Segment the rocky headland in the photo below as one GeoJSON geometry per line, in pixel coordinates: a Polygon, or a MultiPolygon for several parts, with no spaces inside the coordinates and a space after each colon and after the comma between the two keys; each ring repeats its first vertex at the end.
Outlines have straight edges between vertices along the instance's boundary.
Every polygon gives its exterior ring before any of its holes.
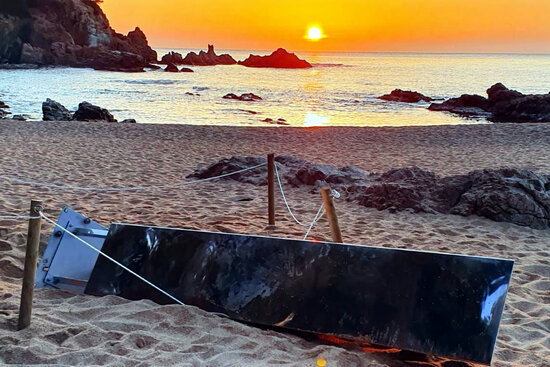
{"type": "Polygon", "coordinates": [[[81,0],[22,0],[0,5],[0,64],[54,65],[77,67],[89,67],[99,70],[138,72],[157,61],[157,53],[149,46],[145,34],[138,28],[125,35],[118,33],[110,27],[109,21],[100,7],[95,1],[81,0]]]}
{"type": "MultiPolygon", "coordinates": [[[[198,53],[192,52],[188,53],[180,62],[176,61],[172,63],[179,64],[195,66],[203,66],[226,65],[232,65],[237,63],[233,57],[228,54],[217,55],[214,49],[214,45],[208,45],[208,49],[207,53],[202,50],[198,53]]],[[[172,59],[177,59],[177,53],[172,55],[172,59]]]]}

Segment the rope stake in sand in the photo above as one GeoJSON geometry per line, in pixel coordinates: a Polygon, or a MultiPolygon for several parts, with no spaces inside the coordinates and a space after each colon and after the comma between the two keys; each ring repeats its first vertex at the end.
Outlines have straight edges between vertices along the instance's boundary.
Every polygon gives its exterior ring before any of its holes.
{"type": "Polygon", "coordinates": [[[144,282],[165,295],[177,303],[181,305],[186,305],[178,299],[138,274],[116,260],[97,249],[92,245],[82,239],[65,228],[56,223],[55,221],[49,218],[41,211],[39,213],[41,217],[47,221],[68,234],[80,242],[107,259],[115,264],[119,266],[144,282]]]}
{"type": "Polygon", "coordinates": [[[306,232],[304,236],[303,240],[306,240],[309,234],[313,227],[316,223],[322,217],[324,206],[324,202],[320,207],[317,213],[306,232]]]}
{"type": "Polygon", "coordinates": [[[25,180],[2,175],[0,175],[0,179],[5,179],[11,182],[35,186],[50,187],[48,188],[87,191],[141,191],[155,189],[169,188],[193,184],[205,182],[214,180],[249,171],[254,170],[267,164],[263,163],[258,165],[232,172],[213,177],[205,178],[192,181],[183,181],[170,184],[163,184],[147,186],[114,187],[86,187],[52,184],[29,180],[25,180]]]}

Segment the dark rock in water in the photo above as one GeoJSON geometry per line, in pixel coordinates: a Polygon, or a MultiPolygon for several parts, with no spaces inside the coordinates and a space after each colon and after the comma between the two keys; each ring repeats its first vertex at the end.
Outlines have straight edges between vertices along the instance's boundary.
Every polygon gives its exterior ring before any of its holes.
{"type": "Polygon", "coordinates": [[[64,106],[57,102],[48,98],[42,105],[43,119],[45,121],[68,121],[72,119],[72,115],[70,111],[65,108],[64,106]]]}
{"type": "Polygon", "coordinates": [[[191,72],[191,73],[195,71],[189,68],[183,67],[184,68],[180,69],[180,72],[191,72]]]}
{"type": "Polygon", "coordinates": [[[157,54],[149,45],[143,32],[138,27],[125,36],[116,32],[110,27],[109,22],[99,5],[94,1],[70,0],[43,0],[24,2],[20,1],[22,12],[10,13],[0,6],[0,63],[18,64],[59,65],[78,67],[90,67],[102,70],[137,71],[152,62],[156,62],[157,54]]]}
{"type": "Polygon", "coordinates": [[[174,64],[179,65],[183,64],[183,57],[180,53],[172,51],[166,54],[161,58],[160,63],[165,64],[174,64]]]}
{"type": "Polygon", "coordinates": [[[126,123],[135,124],[136,122],[136,120],[134,119],[126,119],[119,122],[122,123],[126,123]]]}
{"type": "Polygon", "coordinates": [[[194,52],[188,53],[182,61],[182,64],[186,65],[201,66],[226,65],[232,65],[238,63],[231,56],[227,54],[217,55],[214,50],[214,45],[208,45],[208,49],[207,53],[201,50],[198,55],[194,52]]]}
{"type": "Polygon", "coordinates": [[[8,112],[2,109],[0,109],[0,119],[2,119],[9,114],[8,112]]]}
{"type": "Polygon", "coordinates": [[[530,95],[525,95],[517,91],[508,89],[502,83],[498,83],[487,89],[488,99],[477,95],[463,95],[458,98],[453,98],[441,103],[434,103],[427,108],[434,111],[447,111],[465,116],[487,117],[490,121],[497,122],[550,122],[550,94],[530,95]]]}
{"type": "Polygon", "coordinates": [[[117,122],[117,120],[110,114],[108,110],[91,104],[87,102],[83,102],[79,104],[78,109],[74,114],[72,118],[73,120],[82,121],[98,121],[117,122]]]}
{"type": "Polygon", "coordinates": [[[276,120],[275,120],[271,118],[266,118],[262,120],[262,122],[271,123],[269,124],[285,125],[289,125],[289,123],[287,123],[285,119],[280,118],[276,120]]]}
{"type": "Polygon", "coordinates": [[[429,97],[417,92],[413,91],[406,91],[399,89],[395,89],[389,94],[378,97],[378,99],[389,101],[409,103],[417,103],[421,101],[430,102],[434,100],[433,98],[429,97]]]}
{"type": "Polygon", "coordinates": [[[10,118],[13,120],[21,121],[25,121],[28,119],[25,116],[17,114],[18,115],[14,115],[10,118]]]}
{"type": "MultiPolygon", "coordinates": [[[[355,167],[347,167],[339,168],[329,165],[314,164],[291,156],[277,156],[276,160],[282,181],[292,186],[309,186],[320,187],[327,184],[341,193],[344,199],[365,206],[393,212],[408,210],[416,212],[452,214],[465,216],[476,215],[500,222],[508,222],[537,229],[550,229],[550,176],[539,175],[527,170],[510,168],[477,170],[463,175],[440,177],[432,172],[415,167],[396,168],[385,172],[368,174],[355,167]]],[[[229,159],[224,159],[206,168],[198,170],[188,177],[207,178],[238,170],[265,162],[265,158],[255,157],[233,157],[229,159]]],[[[237,181],[261,185],[266,185],[265,166],[252,171],[229,177],[237,181]]]]}
{"type": "Polygon", "coordinates": [[[233,93],[229,93],[222,97],[224,99],[230,99],[244,101],[257,101],[262,100],[262,98],[252,93],[246,93],[239,96],[233,93]]]}
{"type": "Polygon", "coordinates": [[[187,92],[186,91],[185,95],[192,96],[199,96],[201,95],[197,93],[187,92]]]}
{"type": "Polygon", "coordinates": [[[0,101],[0,108],[7,109],[11,108],[9,107],[11,106],[9,106],[2,101],[0,101]]]}
{"type": "Polygon", "coordinates": [[[179,69],[173,64],[169,63],[164,70],[166,72],[179,72],[179,69]]]}
{"type": "Polygon", "coordinates": [[[249,67],[270,68],[310,68],[313,66],[305,60],[299,59],[294,53],[290,53],[283,49],[284,48],[279,48],[271,54],[267,56],[259,56],[251,54],[246,60],[237,62],[241,65],[249,67]]]}

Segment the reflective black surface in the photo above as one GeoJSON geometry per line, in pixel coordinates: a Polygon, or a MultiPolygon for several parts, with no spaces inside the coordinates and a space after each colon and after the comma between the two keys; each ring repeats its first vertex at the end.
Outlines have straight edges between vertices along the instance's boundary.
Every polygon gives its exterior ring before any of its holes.
{"type": "MultiPolygon", "coordinates": [[[[490,363],[513,265],[513,261],[427,252],[250,236],[127,225],[113,224],[102,250],[182,301],[209,311],[221,312],[237,320],[317,333],[328,334],[445,357],[467,360],[486,364],[490,363]]],[[[124,270],[99,256],[85,292],[94,295],[116,294],[129,299],[147,298],[160,303],[174,303],[170,299],[124,270]]]]}

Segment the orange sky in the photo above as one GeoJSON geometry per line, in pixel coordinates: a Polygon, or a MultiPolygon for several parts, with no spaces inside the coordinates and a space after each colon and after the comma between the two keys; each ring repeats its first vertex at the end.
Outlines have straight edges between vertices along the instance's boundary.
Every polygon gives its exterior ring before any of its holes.
{"type": "Polygon", "coordinates": [[[105,0],[102,6],[116,31],[125,33],[138,25],[143,29],[154,47],[193,48],[205,48],[207,43],[214,43],[217,49],[260,49],[271,50],[281,46],[291,50],[336,51],[408,51],[431,52],[511,52],[550,53],[550,0],[295,0],[247,0],[105,0]],[[303,38],[309,25],[319,25],[327,37],[318,42],[307,41],[303,38]]]}

